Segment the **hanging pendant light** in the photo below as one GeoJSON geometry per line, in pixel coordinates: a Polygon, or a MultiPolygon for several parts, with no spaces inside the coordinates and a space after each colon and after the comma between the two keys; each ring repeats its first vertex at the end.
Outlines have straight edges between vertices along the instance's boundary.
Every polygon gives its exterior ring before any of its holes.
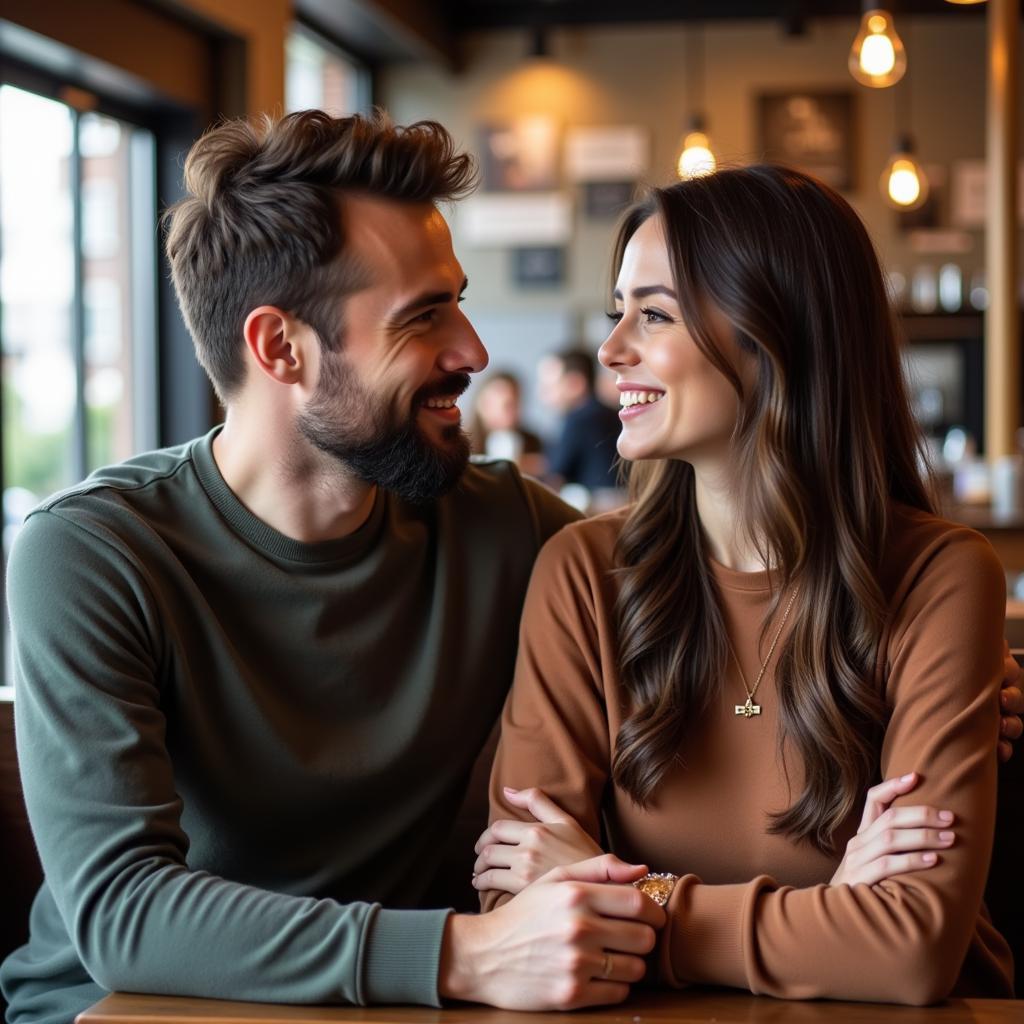
{"type": "Polygon", "coordinates": [[[915,158],[913,142],[909,135],[902,135],[896,142],[895,151],[886,166],[881,178],[881,186],[883,195],[892,207],[901,211],[908,211],[916,209],[923,205],[928,198],[929,186],[927,177],[922,167],[915,158]]]}
{"type": "Polygon", "coordinates": [[[906,70],[907,61],[904,46],[895,29],[892,15],[888,11],[871,7],[864,12],[858,33],[851,47],[848,64],[850,72],[859,83],[876,88],[884,88],[893,85],[902,78],[906,70]]]}
{"type": "Polygon", "coordinates": [[[710,141],[704,130],[703,120],[698,114],[691,119],[689,130],[684,137],[676,171],[680,179],[688,179],[703,176],[714,172],[716,168],[716,159],[710,148],[710,141]]]}
{"type": "Polygon", "coordinates": [[[687,130],[684,134],[676,169],[679,178],[685,180],[713,173],[717,165],[706,130],[703,114],[703,27],[691,29],[688,36],[687,73],[687,88],[692,112],[687,130]]]}
{"type": "Polygon", "coordinates": [[[546,60],[551,56],[549,36],[545,24],[537,23],[530,30],[527,57],[532,60],[546,60]]]}

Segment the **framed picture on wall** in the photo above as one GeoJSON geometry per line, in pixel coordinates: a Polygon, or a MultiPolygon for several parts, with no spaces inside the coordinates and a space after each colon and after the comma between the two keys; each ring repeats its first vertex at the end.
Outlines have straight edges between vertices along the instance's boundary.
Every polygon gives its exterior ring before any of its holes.
{"type": "Polygon", "coordinates": [[[560,286],[565,280],[565,251],[563,247],[545,246],[513,249],[513,280],[518,287],[534,287],[551,288],[560,286]]]}
{"type": "Polygon", "coordinates": [[[481,142],[480,155],[483,189],[490,192],[519,191],[549,191],[558,187],[560,170],[559,129],[556,120],[544,114],[519,118],[505,123],[484,125],[480,130],[481,142]]]}
{"type": "Polygon", "coordinates": [[[759,95],[757,99],[757,118],[759,149],[765,160],[786,164],[814,175],[837,190],[851,190],[855,184],[855,143],[854,98],[852,92],[824,92],[807,90],[759,95]]]}
{"type": "Polygon", "coordinates": [[[598,219],[615,218],[633,201],[637,191],[636,181],[603,181],[583,184],[584,211],[588,217],[598,219]]]}
{"type": "Polygon", "coordinates": [[[636,181],[649,171],[650,134],[647,130],[637,125],[582,126],[569,129],[566,136],[565,151],[565,170],[570,181],[580,183],[636,181]]]}

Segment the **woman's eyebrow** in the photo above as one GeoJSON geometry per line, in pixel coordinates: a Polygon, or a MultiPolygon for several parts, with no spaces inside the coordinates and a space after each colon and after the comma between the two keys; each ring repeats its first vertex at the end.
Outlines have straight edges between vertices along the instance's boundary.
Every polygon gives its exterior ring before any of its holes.
{"type": "MultiPolygon", "coordinates": [[[[631,293],[631,297],[635,299],[642,299],[655,294],[663,294],[675,300],[677,299],[675,291],[667,285],[658,285],[646,286],[632,289],[631,293]]],[[[624,298],[620,289],[616,289],[613,293],[613,298],[620,301],[624,298]]]]}

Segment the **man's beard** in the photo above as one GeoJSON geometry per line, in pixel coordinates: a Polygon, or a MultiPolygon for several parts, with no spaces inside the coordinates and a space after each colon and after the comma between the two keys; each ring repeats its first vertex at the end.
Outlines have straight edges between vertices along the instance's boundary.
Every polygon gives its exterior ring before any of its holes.
{"type": "Polygon", "coordinates": [[[428,398],[460,394],[469,386],[470,380],[467,374],[451,374],[415,394],[409,414],[403,422],[397,422],[387,406],[355,380],[354,371],[345,367],[342,357],[325,352],[316,393],[297,421],[298,430],[315,447],[334,458],[359,479],[382,488],[413,504],[425,504],[447,493],[460,478],[468,462],[470,447],[469,439],[458,425],[447,426],[442,430],[443,446],[431,442],[417,426],[417,412],[428,398]]]}

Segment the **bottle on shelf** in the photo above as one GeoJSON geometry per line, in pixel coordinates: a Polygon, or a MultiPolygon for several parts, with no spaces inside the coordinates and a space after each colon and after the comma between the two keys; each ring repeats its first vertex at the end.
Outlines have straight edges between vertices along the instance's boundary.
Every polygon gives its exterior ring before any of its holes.
{"type": "Polygon", "coordinates": [[[911,309],[917,313],[935,313],[938,303],[938,284],[934,266],[922,264],[915,268],[911,279],[910,296],[911,309]]]}
{"type": "Polygon", "coordinates": [[[939,305],[944,312],[957,312],[961,309],[963,298],[963,283],[961,267],[953,262],[945,264],[940,268],[938,278],[938,293],[939,305]]]}

